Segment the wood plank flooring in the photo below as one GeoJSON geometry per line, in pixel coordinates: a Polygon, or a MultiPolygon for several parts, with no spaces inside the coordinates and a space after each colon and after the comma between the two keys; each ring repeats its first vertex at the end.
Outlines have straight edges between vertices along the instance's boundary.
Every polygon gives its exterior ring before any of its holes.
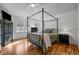
{"type": "MultiPolygon", "coordinates": [[[[42,54],[42,49],[36,46],[29,42],[27,46],[27,40],[25,39],[21,39],[23,40],[19,40],[15,42],[9,44],[5,47],[3,49],[2,53],[0,54],[5,55],[42,55],[43,53],[42,54]]],[[[56,43],[53,43],[51,47],[50,46],[47,52],[47,55],[79,55],[79,50],[77,46],[73,45],[68,45],[56,43]]]]}

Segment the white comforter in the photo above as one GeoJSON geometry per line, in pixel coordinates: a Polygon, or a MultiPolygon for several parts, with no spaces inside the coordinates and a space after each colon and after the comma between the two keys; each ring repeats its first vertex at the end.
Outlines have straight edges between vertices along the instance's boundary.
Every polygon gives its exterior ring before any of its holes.
{"type": "Polygon", "coordinates": [[[47,48],[51,46],[51,41],[49,35],[45,34],[44,37],[44,41],[46,45],[46,49],[47,48]]]}

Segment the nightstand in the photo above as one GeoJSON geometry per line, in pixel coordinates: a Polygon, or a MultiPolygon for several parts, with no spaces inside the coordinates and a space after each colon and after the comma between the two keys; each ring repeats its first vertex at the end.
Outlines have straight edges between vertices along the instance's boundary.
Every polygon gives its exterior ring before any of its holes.
{"type": "Polygon", "coordinates": [[[59,43],[65,44],[69,44],[69,35],[67,34],[59,34],[59,43]]]}

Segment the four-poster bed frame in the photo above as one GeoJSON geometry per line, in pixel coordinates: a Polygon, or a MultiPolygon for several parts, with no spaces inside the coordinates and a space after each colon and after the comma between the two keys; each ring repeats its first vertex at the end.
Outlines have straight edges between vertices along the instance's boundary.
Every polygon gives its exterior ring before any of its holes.
{"type": "MultiPolygon", "coordinates": [[[[57,33],[57,39],[56,37],[57,41],[59,41],[58,38],[58,18],[55,17],[50,14],[43,9],[45,8],[42,8],[42,10],[30,16],[27,16],[27,41],[28,41],[42,48],[44,53],[45,51],[46,53],[46,47],[43,46],[44,45],[45,45],[43,38],[44,39],[45,32],[44,34],[45,30],[44,32],[45,29],[44,28],[45,22],[54,21],[56,21],[56,25],[57,29],[56,27],[57,33]],[[42,23],[42,31],[41,36],[42,40],[42,47],[39,45],[38,44],[40,41],[39,39],[39,42],[37,44],[31,40],[29,37],[29,30],[28,32],[29,28],[28,30],[29,24],[29,19],[33,20],[34,21],[38,21],[42,23]],[[41,17],[42,15],[42,21],[36,19],[30,18],[40,13],[41,11],[42,13],[41,17]],[[54,17],[54,20],[50,20],[44,21],[45,20],[44,17],[44,13],[45,13],[52,17],[53,19],[54,17]]],[[[33,38],[32,37],[32,39],[33,39],[33,38]]]]}

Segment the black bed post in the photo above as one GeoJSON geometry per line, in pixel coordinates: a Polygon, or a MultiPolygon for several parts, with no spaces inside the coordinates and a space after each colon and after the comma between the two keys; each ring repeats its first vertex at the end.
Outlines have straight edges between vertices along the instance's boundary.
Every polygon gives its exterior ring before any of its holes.
{"type": "Polygon", "coordinates": [[[27,40],[28,38],[28,15],[27,17],[27,40]]]}
{"type": "Polygon", "coordinates": [[[28,15],[27,17],[27,47],[28,45],[28,15]]]}
{"type": "MultiPolygon", "coordinates": [[[[44,8],[42,8],[42,45],[44,45],[44,39],[43,41],[44,37],[44,8]]],[[[44,50],[44,46],[43,49],[43,54],[45,51],[44,50]]]]}
{"type": "Polygon", "coordinates": [[[59,33],[58,28],[58,18],[56,19],[57,23],[57,39],[59,43],[59,36],[58,31],[59,33]]]}

